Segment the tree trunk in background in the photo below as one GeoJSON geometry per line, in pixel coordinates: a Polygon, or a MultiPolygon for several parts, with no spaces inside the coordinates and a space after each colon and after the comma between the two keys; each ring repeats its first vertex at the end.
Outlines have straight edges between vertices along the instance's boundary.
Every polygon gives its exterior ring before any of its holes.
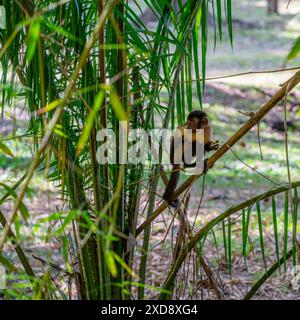
{"type": "Polygon", "coordinates": [[[270,14],[274,13],[278,14],[279,12],[278,10],[279,0],[267,0],[267,6],[268,14],[270,14]]]}

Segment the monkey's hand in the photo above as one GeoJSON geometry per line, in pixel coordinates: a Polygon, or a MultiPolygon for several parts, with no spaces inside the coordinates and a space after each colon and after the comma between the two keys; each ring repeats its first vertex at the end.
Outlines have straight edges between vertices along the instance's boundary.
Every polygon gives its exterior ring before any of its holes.
{"type": "Polygon", "coordinates": [[[177,209],[179,207],[180,203],[179,199],[178,198],[174,199],[173,199],[169,197],[168,196],[165,192],[162,197],[172,208],[177,209]]]}
{"type": "Polygon", "coordinates": [[[216,150],[220,147],[219,141],[212,141],[208,142],[205,146],[205,151],[207,152],[211,151],[216,150]]]}

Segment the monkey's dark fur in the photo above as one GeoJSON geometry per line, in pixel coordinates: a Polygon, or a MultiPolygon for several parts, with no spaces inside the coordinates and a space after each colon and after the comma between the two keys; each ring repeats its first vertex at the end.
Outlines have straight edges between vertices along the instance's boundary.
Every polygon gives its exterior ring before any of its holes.
{"type": "MultiPolygon", "coordinates": [[[[219,147],[218,142],[212,142],[210,134],[210,127],[207,114],[203,111],[198,110],[194,110],[188,115],[186,124],[180,128],[189,128],[194,126],[196,124],[192,123],[194,118],[198,119],[197,129],[204,128],[204,148],[205,152],[215,150],[219,147]],[[205,120],[205,129],[201,124],[202,119],[205,120]]],[[[167,201],[173,208],[178,208],[179,204],[179,200],[174,198],[174,192],[178,183],[180,176],[180,164],[175,164],[174,157],[174,140],[173,136],[171,142],[170,157],[170,161],[173,166],[171,175],[167,186],[163,195],[163,199],[167,201]]],[[[184,167],[195,167],[196,164],[189,164],[185,162],[184,157],[184,151],[181,156],[184,167]]],[[[195,157],[196,149],[196,141],[192,143],[192,153],[195,157]]],[[[185,139],[182,137],[182,141],[185,139]]]]}

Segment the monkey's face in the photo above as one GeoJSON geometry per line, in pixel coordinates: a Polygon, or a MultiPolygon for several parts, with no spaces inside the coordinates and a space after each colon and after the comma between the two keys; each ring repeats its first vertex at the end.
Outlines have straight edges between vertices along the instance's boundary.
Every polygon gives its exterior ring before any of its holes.
{"type": "Polygon", "coordinates": [[[212,138],[211,135],[211,128],[210,123],[207,117],[201,117],[200,119],[197,117],[193,117],[192,119],[188,119],[187,122],[187,129],[192,129],[195,134],[197,129],[203,129],[204,131],[204,144],[206,144],[210,142],[212,138]]]}
{"type": "Polygon", "coordinates": [[[196,129],[205,129],[210,126],[209,122],[207,117],[203,117],[199,119],[198,117],[193,117],[192,119],[188,119],[187,122],[187,129],[192,129],[195,133],[196,129]]]}
{"type": "Polygon", "coordinates": [[[200,129],[200,119],[199,119],[195,117],[194,118],[188,119],[187,122],[187,129],[189,129],[193,130],[194,133],[196,131],[196,129],[200,129]]]}

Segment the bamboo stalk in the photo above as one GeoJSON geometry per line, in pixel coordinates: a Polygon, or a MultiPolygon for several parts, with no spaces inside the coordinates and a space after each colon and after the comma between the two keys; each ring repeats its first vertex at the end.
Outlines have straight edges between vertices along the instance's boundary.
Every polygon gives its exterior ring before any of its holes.
{"type": "MultiPolygon", "coordinates": [[[[125,226],[125,217],[127,212],[125,207],[126,197],[123,186],[126,178],[125,175],[127,169],[123,163],[117,169],[116,177],[118,178],[114,181],[121,187],[119,195],[116,198],[113,205],[113,219],[116,229],[124,234],[125,226]]],[[[129,113],[127,97],[127,86],[128,80],[127,61],[126,52],[123,48],[116,51],[116,73],[119,74],[125,73],[116,80],[116,85],[118,96],[121,97],[121,102],[127,112],[129,113]]],[[[124,10],[124,5],[121,1],[115,8],[114,13],[110,17],[111,22],[114,29],[114,35],[115,35],[117,44],[124,44],[123,36],[125,32],[125,25],[123,20],[124,10]]],[[[111,291],[112,299],[123,299],[123,292],[121,286],[117,285],[123,282],[125,274],[124,268],[119,263],[117,266],[117,276],[111,279],[112,283],[111,291]]],[[[124,255],[126,250],[125,241],[120,240],[112,243],[112,249],[120,258],[124,260],[124,255]]],[[[120,142],[117,137],[117,144],[119,148],[120,142]]],[[[119,127],[117,127],[118,136],[119,138],[119,127]]]]}
{"type": "MultiPolygon", "coordinates": [[[[35,276],[35,274],[24,251],[20,245],[18,243],[15,235],[11,229],[9,227],[8,236],[23,266],[25,271],[29,277],[29,280],[32,281],[35,276]]],[[[7,223],[6,219],[0,208],[0,222],[4,228],[7,223]]]]}
{"type": "MultiPolygon", "coordinates": [[[[102,293],[102,298],[106,299],[110,299],[110,293],[111,281],[109,272],[106,264],[104,260],[105,245],[105,241],[99,236],[97,236],[98,246],[98,259],[100,276],[100,289],[102,293]]],[[[105,44],[104,33],[104,24],[99,30],[98,36],[99,40],[99,84],[106,84],[106,54],[105,50],[100,48],[105,44]]],[[[107,163],[100,166],[99,178],[102,184],[108,188],[102,188],[99,190],[101,197],[100,203],[102,208],[104,204],[109,202],[109,193],[108,189],[109,185],[109,172],[107,163]]],[[[100,129],[104,129],[107,128],[107,110],[106,97],[104,96],[100,109],[100,129]]],[[[98,16],[100,17],[103,11],[104,7],[104,0],[98,0],[98,16]]],[[[107,232],[108,228],[106,221],[102,220],[98,226],[102,231],[107,232]]],[[[111,216],[111,213],[108,214],[111,216]]]]}

